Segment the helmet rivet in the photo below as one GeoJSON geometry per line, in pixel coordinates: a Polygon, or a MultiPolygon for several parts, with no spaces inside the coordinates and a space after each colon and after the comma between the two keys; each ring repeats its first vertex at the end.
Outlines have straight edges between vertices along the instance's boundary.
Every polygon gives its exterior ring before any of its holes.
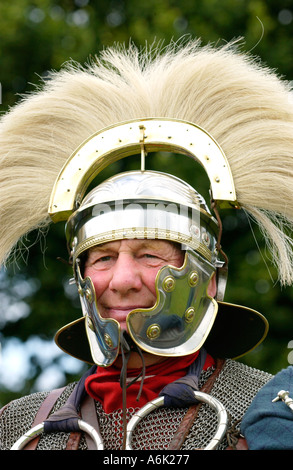
{"type": "Polygon", "coordinates": [[[85,291],[85,295],[86,299],[90,302],[92,301],[92,294],[90,289],[88,287],[85,291]]]}
{"type": "Polygon", "coordinates": [[[105,333],[104,337],[105,343],[106,343],[108,347],[112,347],[113,346],[113,342],[109,334],[105,333]]]}
{"type": "Polygon", "coordinates": [[[190,230],[191,235],[197,238],[201,237],[200,236],[200,228],[197,226],[193,224],[194,225],[191,225],[189,230],[190,230]]]}
{"type": "Polygon", "coordinates": [[[210,238],[208,234],[209,233],[204,232],[206,233],[203,233],[202,237],[203,243],[207,246],[209,246],[210,242],[210,238]]]}
{"type": "Polygon", "coordinates": [[[185,320],[187,323],[191,323],[193,321],[195,314],[195,309],[193,307],[189,307],[185,312],[184,317],[185,315],[185,320]]]}
{"type": "Polygon", "coordinates": [[[149,326],[146,333],[149,339],[156,339],[160,334],[160,330],[161,332],[160,326],[158,324],[154,324],[149,326]]]}
{"type": "Polygon", "coordinates": [[[192,287],[196,286],[198,282],[199,278],[198,273],[195,271],[194,271],[190,273],[188,281],[189,285],[192,287]]]}
{"type": "Polygon", "coordinates": [[[84,293],[82,288],[81,287],[80,285],[78,288],[78,293],[82,298],[84,295],[84,293]]]}
{"type": "Polygon", "coordinates": [[[170,276],[167,276],[163,281],[163,288],[165,292],[170,292],[174,290],[175,286],[175,281],[174,277],[170,276]]]}

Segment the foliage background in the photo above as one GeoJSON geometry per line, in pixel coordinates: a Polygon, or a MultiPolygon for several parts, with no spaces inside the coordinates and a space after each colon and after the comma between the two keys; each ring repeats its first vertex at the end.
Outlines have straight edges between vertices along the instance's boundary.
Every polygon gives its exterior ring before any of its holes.
{"type": "MultiPolygon", "coordinates": [[[[221,44],[236,37],[244,37],[243,49],[260,56],[263,62],[276,69],[290,81],[293,77],[292,35],[293,31],[293,0],[253,0],[187,0],[183,2],[171,0],[149,0],[143,3],[132,0],[19,0],[15,2],[0,0],[0,45],[2,98],[1,111],[4,112],[18,100],[18,94],[33,90],[33,85],[51,69],[59,69],[68,58],[84,63],[89,56],[97,53],[105,46],[118,42],[132,42],[143,46],[145,42],[177,40],[184,35],[202,38],[203,43],[213,42],[221,44]]],[[[78,377],[86,366],[59,351],[51,340],[58,329],[80,315],[79,302],[74,291],[67,284],[71,275],[70,268],[56,257],[67,259],[63,226],[52,226],[47,237],[31,234],[26,242],[29,252],[25,249],[17,263],[0,272],[0,338],[2,349],[0,368],[0,406],[12,399],[37,390],[59,386],[78,377]]],[[[267,256],[262,238],[243,213],[221,213],[224,226],[224,248],[230,258],[230,274],[226,300],[255,308],[264,314],[270,322],[270,330],[265,343],[242,359],[249,364],[274,373],[291,363],[290,342],[293,338],[291,314],[293,297],[292,288],[280,289],[276,282],[276,274],[267,256]]],[[[185,178],[195,185],[200,185],[188,160],[178,169],[173,162],[162,157],[159,164],[161,170],[175,173],[185,178]]]]}

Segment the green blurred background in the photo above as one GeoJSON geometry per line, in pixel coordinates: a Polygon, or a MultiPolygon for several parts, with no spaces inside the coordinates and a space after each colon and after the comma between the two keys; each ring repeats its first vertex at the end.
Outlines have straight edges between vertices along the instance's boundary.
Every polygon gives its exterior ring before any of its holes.
{"type": "MultiPolygon", "coordinates": [[[[160,0],[137,1],[133,0],[62,0],[20,0],[16,2],[0,0],[0,44],[2,100],[1,109],[2,114],[19,99],[18,95],[34,89],[33,83],[39,83],[39,77],[45,77],[48,70],[59,69],[66,60],[71,59],[84,63],[105,46],[118,42],[128,43],[130,39],[139,46],[147,42],[176,40],[185,35],[201,38],[204,45],[209,42],[222,44],[234,38],[243,37],[243,50],[250,51],[289,80],[293,79],[293,1],[255,0],[186,0],[182,1],[160,0]]],[[[51,227],[46,237],[32,233],[25,242],[25,248],[17,263],[0,272],[0,332],[1,352],[0,375],[0,406],[12,399],[37,390],[55,387],[77,378],[87,366],[61,352],[53,342],[54,333],[62,326],[80,316],[79,302],[74,289],[67,283],[72,274],[69,266],[59,258],[67,260],[67,252],[64,241],[64,228],[62,224],[51,227]]],[[[268,318],[270,325],[269,334],[264,343],[241,360],[253,366],[273,373],[293,363],[293,331],[291,315],[293,300],[293,288],[281,289],[277,283],[276,273],[270,262],[263,240],[257,229],[241,211],[222,212],[224,231],[223,246],[230,259],[229,278],[226,300],[248,306],[261,312],[268,318]]],[[[185,178],[201,190],[200,177],[189,160],[184,160],[179,169],[174,160],[159,155],[156,161],[158,168],[185,178]]],[[[126,165],[118,162],[115,171],[124,170],[126,165]]],[[[137,164],[130,162],[127,168],[137,164]]]]}

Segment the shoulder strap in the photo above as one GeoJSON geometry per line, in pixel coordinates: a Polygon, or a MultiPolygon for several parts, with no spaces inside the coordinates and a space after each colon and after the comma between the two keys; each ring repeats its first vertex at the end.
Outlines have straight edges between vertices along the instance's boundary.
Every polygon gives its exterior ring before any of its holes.
{"type": "MultiPolygon", "coordinates": [[[[49,415],[53,407],[57,400],[65,389],[65,386],[63,388],[52,390],[46,398],[42,403],[35,417],[32,427],[43,422],[49,415]]],[[[86,396],[81,405],[81,416],[83,420],[92,425],[95,429],[99,429],[97,415],[94,401],[90,396],[86,396]]],[[[66,450],[77,450],[79,445],[81,433],[79,432],[71,432],[66,446],[66,450]]],[[[36,438],[29,442],[23,450],[35,450],[39,442],[40,436],[37,436],[36,438]]],[[[95,450],[95,446],[93,441],[89,435],[85,433],[87,445],[88,450],[95,450]]]]}
{"type": "MultiPolygon", "coordinates": [[[[188,434],[193,423],[197,416],[202,403],[197,403],[199,404],[191,405],[181,422],[169,446],[168,450],[176,450],[180,449],[185,440],[185,439],[188,434]]],[[[209,393],[216,379],[219,375],[222,370],[226,360],[218,359],[216,361],[216,366],[215,370],[211,376],[204,385],[201,390],[201,391],[205,393],[209,393]]]]}
{"type": "MultiPolygon", "coordinates": [[[[60,388],[52,390],[42,403],[35,417],[32,427],[36,426],[38,424],[42,423],[48,416],[53,407],[57,400],[65,389],[65,387],[60,388]]],[[[40,437],[41,436],[37,436],[36,438],[29,442],[23,450],[35,450],[39,441],[40,437]]]]}
{"type": "MultiPolygon", "coordinates": [[[[169,446],[169,450],[175,450],[180,449],[186,438],[194,421],[198,415],[199,409],[202,405],[202,403],[190,406],[187,412],[180,424],[169,446]]],[[[203,392],[209,394],[215,381],[224,367],[226,361],[221,359],[216,359],[216,368],[214,372],[204,385],[201,390],[203,392]]],[[[240,437],[236,439],[235,444],[228,446],[226,450],[248,450],[247,442],[244,437],[240,437]]]]}
{"type": "MultiPolygon", "coordinates": [[[[95,400],[88,395],[87,395],[83,401],[81,405],[81,417],[84,421],[92,426],[95,430],[99,432],[99,425],[96,408],[95,401],[95,400]]],[[[88,433],[85,433],[85,436],[88,450],[96,450],[96,446],[88,433]]]]}

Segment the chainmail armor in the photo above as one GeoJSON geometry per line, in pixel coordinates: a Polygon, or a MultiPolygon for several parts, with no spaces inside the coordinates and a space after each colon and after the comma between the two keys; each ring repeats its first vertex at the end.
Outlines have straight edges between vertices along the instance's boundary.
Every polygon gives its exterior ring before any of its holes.
{"type": "MultiPolygon", "coordinates": [[[[211,395],[218,399],[225,407],[230,417],[230,429],[236,425],[239,430],[239,422],[259,389],[270,379],[272,375],[232,360],[227,360],[226,364],[215,382],[211,391],[211,395]]],[[[171,440],[188,408],[166,408],[162,407],[148,415],[136,428],[133,434],[132,449],[157,450],[168,449],[171,440]]],[[[49,392],[39,392],[14,401],[5,407],[0,418],[0,450],[9,450],[18,438],[31,428],[35,416],[42,402],[49,392]]],[[[215,411],[203,403],[197,417],[182,447],[185,451],[204,447],[212,439],[217,423],[217,417],[215,411]]],[[[110,450],[121,450],[122,434],[122,409],[106,415],[100,403],[96,403],[97,413],[99,417],[100,429],[104,443],[104,448],[110,450]]],[[[69,434],[65,433],[42,435],[38,445],[38,450],[65,450],[69,434]]],[[[52,413],[63,405],[76,384],[69,384],[54,406],[52,413]]],[[[214,370],[210,369],[201,373],[200,381],[201,388],[214,370]]],[[[127,420],[131,417],[136,410],[130,407],[127,411],[127,420]]],[[[86,449],[86,441],[82,435],[79,448],[86,449]]],[[[221,444],[219,449],[225,449],[228,444],[227,438],[221,444]]]]}

